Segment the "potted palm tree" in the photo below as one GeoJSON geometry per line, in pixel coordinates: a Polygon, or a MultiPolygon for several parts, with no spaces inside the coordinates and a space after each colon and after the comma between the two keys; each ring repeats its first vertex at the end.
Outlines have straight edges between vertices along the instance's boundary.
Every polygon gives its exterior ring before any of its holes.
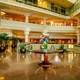
{"type": "Polygon", "coordinates": [[[17,44],[19,39],[17,37],[13,36],[12,38],[11,36],[12,43],[11,48],[12,46],[12,52],[16,52],[17,44]]]}
{"type": "Polygon", "coordinates": [[[61,44],[58,50],[59,50],[59,53],[63,53],[67,51],[64,47],[65,46],[61,44]]]}
{"type": "Polygon", "coordinates": [[[26,44],[22,42],[22,44],[21,42],[19,48],[20,46],[20,52],[21,54],[25,54],[26,52],[26,44]]]}
{"type": "Polygon", "coordinates": [[[5,50],[6,50],[8,46],[7,42],[9,38],[7,33],[1,33],[0,36],[0,52],[5,52],[5,50]]]}

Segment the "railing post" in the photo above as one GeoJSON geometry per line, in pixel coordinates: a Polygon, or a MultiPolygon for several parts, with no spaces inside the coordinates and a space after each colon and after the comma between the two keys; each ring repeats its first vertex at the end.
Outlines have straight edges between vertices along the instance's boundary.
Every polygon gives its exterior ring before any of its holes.
{"type": "Polygon", "coordinates": [[[0,26],[1,24],[1,8],[0,10],[0,26]]]}

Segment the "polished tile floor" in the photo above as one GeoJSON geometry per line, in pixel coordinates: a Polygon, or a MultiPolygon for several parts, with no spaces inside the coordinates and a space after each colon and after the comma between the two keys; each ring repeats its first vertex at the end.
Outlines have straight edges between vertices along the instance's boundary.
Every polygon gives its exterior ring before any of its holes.
{"type": "Polygon", "coordinates": [[[51,54],[47,54],[49,55],[49,61],[53,64],[46,70],[45,70],[38,65],[38,64],[41,60],[41,58],[40,54],[37,54],[33,53],[30,55],[31,54],[22,55],[15,53],[11,54],[13,55],[8,55],[4,57],[2,57],[4,56],[0,57],[0,80],[80,80],[80,54],[72,53],[74,52],[70,52],[68,53],[64,53],[64,55],[56,53],[51,54]]]}

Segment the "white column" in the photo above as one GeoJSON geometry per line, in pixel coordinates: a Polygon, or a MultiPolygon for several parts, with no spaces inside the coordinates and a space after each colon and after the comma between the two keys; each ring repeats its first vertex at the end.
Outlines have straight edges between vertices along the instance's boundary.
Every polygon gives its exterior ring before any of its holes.
{"type": "Polygon", "coordinates": [[[80,44],[80,31],[78,29],[77,34],[77,44],[80,44]]]}
{"type": "Polygon", "coordinates": [[[25,16],[25,22],[28,23],[29,23],[29,16],[33,15],[31,13],[27,13],[23,16],[25,16]]]}
{"type": "Polygon", "coordinates": [[[77,20],[76,32],[77,36],[76,34],[77,38],[77,44],[80,44],[80,29],[77,27],[80,25],[79,21],[80,21],[78,17],[74,18],[77,20]]]}
{"type": "Polygon", "coordinates": [[[44,25],[46,25],[46,19],[43,20],[44,25]]]}
{"type": "Polygon", "coordinates": [[[1,20],[2,16],[1,15],[1,8],[0,11],[0,23],[1,25],[1,20]]]}
{"type": "Polygon", "coordinates": [[[73,44],[73,39],[71,39],[71,43],[73,44]]]}
{"type": "Polygon", "coordinates": [[[46,25],[46,21],[47,17],[44,17],[43,20],[44,25],[46,25]]]}
{"type": "Polygon", "coordinates": [[[27,22],[28,24],[29,20],[29,15],[26,15],[25,18],[25,22],[27,22]]]}
{"type": "Polygon", "coordinates": [[[24,30],[25,38],[25,42],[29,42],[29,30],[24,30]]]}

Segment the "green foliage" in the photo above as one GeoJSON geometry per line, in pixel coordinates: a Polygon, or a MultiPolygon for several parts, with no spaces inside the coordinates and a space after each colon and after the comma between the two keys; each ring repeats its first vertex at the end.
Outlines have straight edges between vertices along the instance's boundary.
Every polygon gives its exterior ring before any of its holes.
{"type": "Polygon", "coordinates": [[[7,33],[1,33],[0,36],[0,41],[7,41],[9,38],[7,33]]]}
{"type": "Polygon", "coordinates": [[[22,49],[26,48],[26,44],[24,43],[20,43],[20,49],[22,49]]]}
{"type": "Polygon", "coordinates": [[[67,52],[67,49],[65,49],[64,45],[60,45],[60,46],[58,50],[63,50],[60,52],[67,52]]]}
{"type": "Polygon", "coordinates": [[[11,39],[14,41],[18,41],[19,39],[17,37],[13,36],[11,39]]]}
{"type": "Polygon", "coordinates": [[[64,49],[64,45],[60,45],[59,49],[64,49]]]}

